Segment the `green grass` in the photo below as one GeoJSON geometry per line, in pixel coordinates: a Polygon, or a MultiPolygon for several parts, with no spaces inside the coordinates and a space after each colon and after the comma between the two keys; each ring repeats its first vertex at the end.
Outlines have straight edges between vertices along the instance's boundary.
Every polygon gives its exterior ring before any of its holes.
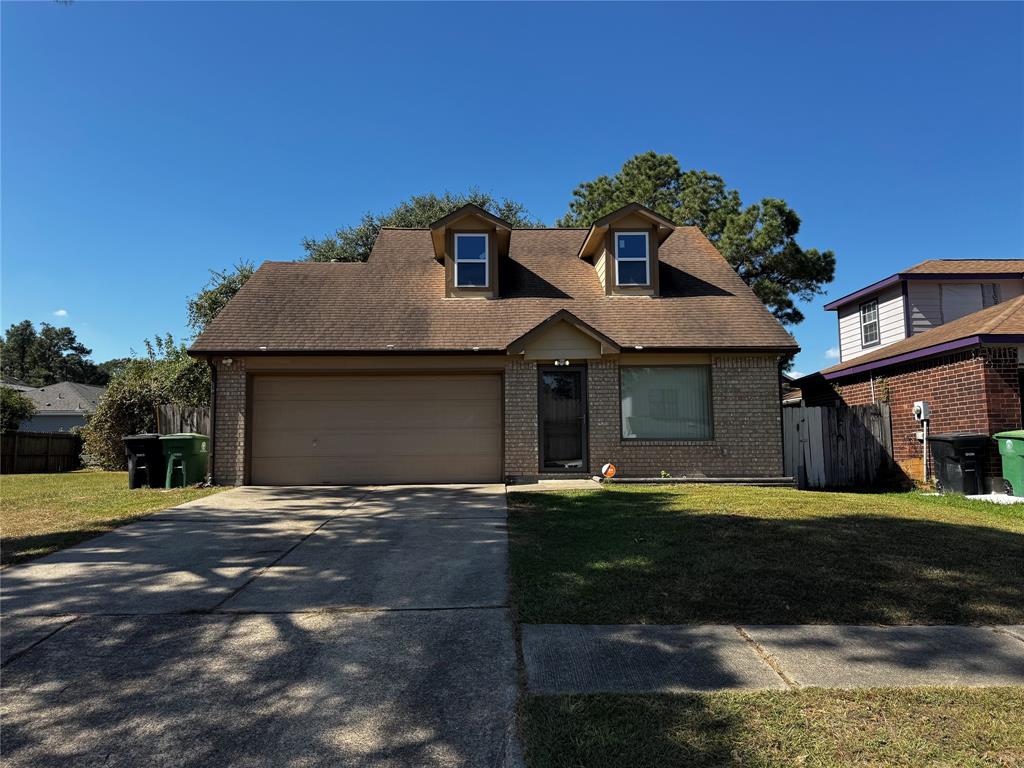
{"type": "Polygon", "coordinates": [[[921,494],[859,494],[695,485],[691,486],[611,486],[609,490],[510,495],[510,523],[514,605],[518,620],[527,623],[883,623],[1024,623],[1024,509],[921,494]]]}
{"type": "Polygon", "coordinates": [[[0,479],[0,563],[7,564],[29,560],[72,545],[110,530],[146,514],[218,492],[218,488],[181,488],[168,490],[128,489],[127,472],[80,471],[58,474],[3,475],[0,479]]]}
{"type": "Polygon", "coordinates": [[[869,768],[939,768],[1007,767],[1024,765],[1024,688],[923,688],[914,689],[869,689],[856,691],[809,689],[799,691],[670,695],[535,696],[527,698],[523,705],[528,764],[533,768],[672,768],[740,768],[869,768]]]}

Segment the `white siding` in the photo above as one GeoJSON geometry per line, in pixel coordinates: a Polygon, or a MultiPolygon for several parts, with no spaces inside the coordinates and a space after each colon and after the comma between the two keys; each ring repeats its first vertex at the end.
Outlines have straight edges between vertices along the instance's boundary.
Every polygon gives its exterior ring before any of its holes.
{"type": "Polygon", "coordinates": [[[908,289],[910,328],[911,334],[922,332],[990,305],[990,291],[987,287],[983,292],[982,286],[997,285],[1000,303],[1024,293],[1024,281],[1018,279],[966,282],[952,280],[928,281],[911,280],[907,282],[908,289]]]}
{"type": "Polygon", "coordinates": [[[904,339],[904,321],[903,298],[900,285],[896,284],[881,291],[874,297],[867,297],[839,309],[840,359],[845,361],[870,351],[904,339]],[[880,343],[864,348],[861,343],[860,305],[872,298],[878,299],[880,343]]]}

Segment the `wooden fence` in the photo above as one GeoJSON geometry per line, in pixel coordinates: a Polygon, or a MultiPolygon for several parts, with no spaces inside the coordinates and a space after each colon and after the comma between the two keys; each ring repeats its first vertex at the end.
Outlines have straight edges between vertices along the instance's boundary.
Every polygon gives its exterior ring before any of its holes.
{"type": "Polygon", "coordinates": [[[872,486],[890,478],[892,467],[892,435],[889,405],[885,403],[855,406],[808,407],[783,407],[784,457],[785,475],[795,477],[800,488],[843,488],[872,486]]]}
{"type": "Polygon", "coordinates": [[[52,473],[72,471],[81,467],[80,459],[82,448],[81,438],[76,434],[61,432],[27,432],[13,431],[0,434],[0,474],[43,473],[52,473]]]}
{"type": "Polygon", "coordinates": [[[210,407],[189,407],[167,404],[157,406],[157,433],[162,434],[171,434],[185,432],[192,432],[207,435],[211,434],[210,407]]]}

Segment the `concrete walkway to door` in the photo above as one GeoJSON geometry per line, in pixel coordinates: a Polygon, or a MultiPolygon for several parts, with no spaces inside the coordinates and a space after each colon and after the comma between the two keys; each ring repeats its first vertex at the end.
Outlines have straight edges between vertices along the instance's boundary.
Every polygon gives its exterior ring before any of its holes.
{"type": "Polygon", "coordinates": [[[3,572],[2,594],[4,765],[347,766],[497,766],[517,764],[512,723],[516,692],[515,649],[509,616],[505,487],[496,485],[365,488],[241,488],[163,511],[78,546],[3,572]]]}

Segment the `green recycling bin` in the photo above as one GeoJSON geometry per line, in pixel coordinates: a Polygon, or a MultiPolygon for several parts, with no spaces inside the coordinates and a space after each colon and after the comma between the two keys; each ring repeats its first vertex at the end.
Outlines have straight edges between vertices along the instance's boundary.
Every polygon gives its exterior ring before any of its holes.
{"type": "Polygon", "coordinates": [[[196,433],[179,433],[161,436],[160,441],[164,456],[166,469],[165,488],[183,487],[205,481],[208,469],[209,451],[210,440],[208,436],[196,433]]]}
{"type": "Polygon", "coordinates": [[[997,433],[992,438],[997,441],[1002,464],[1002,474],[1004,481],[1004,490],[1008,493],[1015,496],[1024,496],[1024,430],[1014,430],[997,433]]]}

